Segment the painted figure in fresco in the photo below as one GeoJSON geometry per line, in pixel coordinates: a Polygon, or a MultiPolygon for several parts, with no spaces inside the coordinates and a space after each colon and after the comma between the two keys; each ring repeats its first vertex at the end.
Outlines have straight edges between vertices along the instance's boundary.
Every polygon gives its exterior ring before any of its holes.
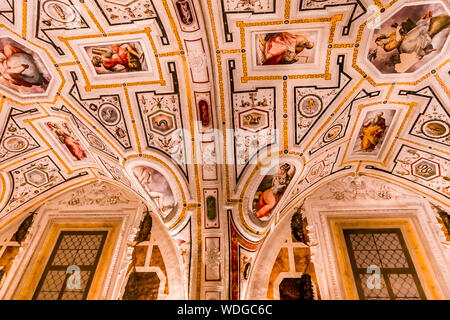
{"type": "Polygon", "coordinates": [[[209,116],[208,105],[206,101],[202,100],[199,102],[200,116],[202,123],[203,126],[208,126],[209,124],[209,116]]]}
{"type": "Polygon", "coordinates": [[[320,109],[319,101],[316,100],[318,99],[309,98],[308,100],[307,98],[305,105],[304,103],[303,111],[308,115],[312,115],[316,113],[318,109],[319,107],[320,109]]]}
{"type": "Polygon", "coordinates": [[[14,85],[29,87],[34,85],[41,86],[45,85],[47,81],[43,76],[34,60],[33,56],[14,46],[6,44],[0,52],[0,74],[3,79],[14,85]]]}
{"type": "Polygon", "coordinates": [[[283,194],[291,180],[294,174],[295,168],[290,166],[292,165],[285,163],[280,166],[278,172],[271,177],[271,180],[262,182],[258,189],[261,193],[258,200],[256,208],[256,214],[258,218],[264,217],[270,214],[272,210],[280,200],[283,194]]]}
{"type": "Polygon", "coordinates": [[[306,49],[311,49],[314,47],[314,43],[310,41],[303,35],[295,35],[288,32],[282,32],[280,33],[272,33],[268,34],[263,38],[261,35],[259,41],[261,51],[263,55],[262,60],[263,65],[293,64],[299,60],[302,52],[306,49]]]}
{"type": "MultiPolygon", "coordinates": [[[[433,18],[431,10],[426,15],[416,22],[414,22],[409,18],[405,21],[399,24],[396,23],[391,26],[395,28],[395,31],[388,35],[384,34],[379,36],[375,41],[378,47],[382,47],[384,51],[389,52],[396,49],[399,54],[399,62],[394,65],[397,72],[405,72],[413,65],[427,55],[436,50],[433,46],[432,41],[433,37],[450,26],[450,15],[440,15],[433,18]]],[[[372,53],[372,60],[377,56],[372,53]]]]}
{"type": "Polygon", "coordinates": [[[188,25],[192,24],[194,20],[191,12],[191,8],[188,0],[177,0],[176,5],[178,11],[181,19],[184,24],[188,25]]]}
{"type": "Polygon", "coordinates": [[[142,166],[143,167],[137,167],[133,169],[133,173],[139,182],[143,187],[147,193],[164,216],[171,212],[176,206],[174,198],[169,184],[162,174],[151,168],[142,166]]]}
{"type": "Polygon", "coordinates": [[[359,136],[361,140],[361,147],[360,151],[366,152],[370,152],[374,150],[379,141],[384,134],[387,127],[385,118],[383,118],[383,112],[379,112],[372,118],[363,123],[359,136]]]}
{"type": "Polygon", "coordinates": [[[79,143],[72,135],[71,131],[67,125],[64,126],[66,130],[65,130],[57,123],[48,122],[46,123],[50,130],[54,131],[58,138],[67,148],[74,157],[78,160],[82,160],[87,158],[87,153],[79,143]]]}
{"type": "Polygon", "coordinates": [[[141,58],[143,57],[143,53],[139,54],[134,46],[126,43],[119,45],[112,45],[111,50],[103,48],[93,48],[91,52],[95,55],[92,58],[92,62],[95,67],[100,67],[102,66],[106,69],[112,72],[135,71],[141,71],[142,69],[141,58]]]}

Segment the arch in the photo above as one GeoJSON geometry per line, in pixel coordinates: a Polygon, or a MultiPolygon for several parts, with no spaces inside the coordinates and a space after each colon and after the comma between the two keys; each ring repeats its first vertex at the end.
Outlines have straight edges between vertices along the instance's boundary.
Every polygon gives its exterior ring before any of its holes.
{"type": "Polygon", "coordinates": [[[240,192],[241,200],[238,206],[238,210],[235,210],[239,215],[235,220],[240,231],[251,238],[257,236],[258,238],[267,233],[274,221],[278,220],[280,211],[286,201],[296,182],[302,174],[303,167],[296,157],[290,155],[284,156],[273,155],[272,157],[266,158],[262,164],[254,167],[252,171],[248,173],[246,179],[241,179],[246,182],[240,186],[236,193],[240,192]],[[273,203],[267,215],[261,218],[257,217],[258,208],[264,206],[259,204],[264,202],[261,198],[265,190],[271,189],[276,184],[277,191],[272,200],[276,200],[274,205],[273,203]]]}
{"type": "Polygon", "coordinates": [[[446,241],[446,237],[430,204],[421,194],[411,192],[392,183],[387,183],[381,179],[365,176],[347,175],[338,176],[323,183],[306,197],[298,200],[283,209],[284,213],[279,222],[265,240],[258,253],[249,282],[245,299],[274,299],[279,297],[275,292],[283,278],[299,278],[305,271],[298,270],[295,252],[290,248],[302,248],[310,250],[310,260],[314,266],[313,279],[315,298],[320,297],[327,299],[352,299],[348,292],[348,280],[342,276],[342,252],[338,252],[332,221],[344,218],[353,221],[368,221],[369,225],[395,224],[406,221],[415,230],[412,234],[410,250],[419,257],[414,261],[423,282],[428,286],[428,297],[438,298],[447,295],[450,287],[447,272],[444,266],[449,261],[450,253],[448,246],[443,245],[446,241]],[[304,230],[308,240],[304,243],[296,243],[291,233],[291,219],[296,212],[301,212],[305,223],[304,230]],[[414,246],[420,246],[421,250],[415,252],[414,246]]]}
{"type": "MultiPolygon", "coordinates": [[[[131,252],[135,245],[133,242],[140,227],[140,223],[146,211],[146,206],[139,198],[124,187],[101,181],[96,181],[70,190],[53,198],[37,209],[35,219],[28,233],[26,240],[21,244],[23,248],[15,258],[10,274],[0,289],[0,296],[5,299],[18,298],[29,299],[36,284],[36,279],[27,275],[39,273],[40,267],[36,262],[47,258],[53,247],[55,236],[62,230],[108,230],[108,236],[101,256],[102,262],[97,269],[95,278],[88,297],[96,299],[120,299],[123,291],[122,287],[127,275],[127,271],[132,260],[131,252]]],[[[159,254],[155,264],[147,266],[158,274],[162,287],[158,291],[158,299],[186,299],[186,284],[181,271],[181,257],[174,242],[167,229],[153,212],[148,211],[153,220],[151,246],[158,246],[159,254]]]]}

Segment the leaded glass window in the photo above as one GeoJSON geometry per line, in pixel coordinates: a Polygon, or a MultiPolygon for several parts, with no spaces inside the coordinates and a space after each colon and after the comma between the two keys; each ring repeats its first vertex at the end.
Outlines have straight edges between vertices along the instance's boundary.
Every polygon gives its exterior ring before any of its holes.
{"type": "Polygon", "coordinates": [[[60,234],[44,271],[32,299],[37,300],[85,300],[88,294],[89,290],[105,241],[107,235],[107,231],[62,231],[60,234]]]}
{"type": "Polygon", "coordinates": [[[360,299],[369,300],[383,300],[387,299],[396,300],[414,300],[427,299],[421,285],[400,229],[344,229],[344,235],[349,256],[356,285],[360,299]]]}

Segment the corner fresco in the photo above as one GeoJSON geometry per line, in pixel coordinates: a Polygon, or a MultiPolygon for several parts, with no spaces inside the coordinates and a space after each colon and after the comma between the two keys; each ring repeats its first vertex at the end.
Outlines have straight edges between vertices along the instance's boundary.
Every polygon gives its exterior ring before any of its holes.
{"type": "Polygon", "coordinates": [[[0,85],[4,86],[20,94],[38,94],[45,93],[51,78],[49,73],[40,57],[34,52],[17,42],[9,38],[0,38],[0,85]]]}
{"type": "Polygon", "coordinates": [[[172,190],[167,180],[161,173],[154,169],[146,166],[139,166],[134,168],[133,169],[133,173],[138,181],[142,186],[148,195],[152,200],[158,209],[160,214],[164,217],[166,217],[177,209],[177,202],[175,198],[172,190]]]}
{"type": "Polygon", "coordinates": [[[450,33],[450,16],[444,7],[440,4],[427,4],[425,5],[416,5],[404,7],[381,25],[379,29],[376,29],[370,42],[370,49],[367,57],[382,74],[403,73],[410,73],[419,69],[441,52],[445,45],[450,33]]]}

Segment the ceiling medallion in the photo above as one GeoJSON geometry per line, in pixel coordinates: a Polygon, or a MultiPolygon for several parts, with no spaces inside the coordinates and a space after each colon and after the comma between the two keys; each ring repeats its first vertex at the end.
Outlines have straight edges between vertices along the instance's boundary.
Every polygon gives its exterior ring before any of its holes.
{"type": "Polygon", "coordinates": [[[323,139],[324,143],[328,143],[332,141],[338,137],[342,131],[343,130],[343,126],[341,124],[337,124],[333,126],[324,134],[323,139]]]}
{"type": "Polygon", "coordinates": [[[28,148],[29,144],[29,142],[24,138],[20,136],[14,135],[8,137],[3,141],[3,145],[5,149],[11,152],[19,152],[24,150],[28,148]]]}
{"type": "Polygon", "coordinates": [[[48,0],[43,3],[42,7],[44,12],[51,18],[59,22],[66,23],[70,23],[76,20],[78,16],[76,10],[71,6],[65,3],[59,1],[53,0],[48,0]]]}
{"type": "Polygon", "coordinates": [[[449,124],[445,123],[444,121],[435,119],[435,120],[426,121],[421,127],[422,133],[426,136],[430,138],[443,138],[449,135],[450,133],[450,128],[449,124]]]}
{"type": "Polygon", "coordinates": [[[110,103],[104,103],[99,107],[98,112],[99,117],[102,122],[103,123],[109,126],[113,126],[118,124],[120,122],[121,118],[120,110],[117,107],[110,103]]]}
{"type": "Polygon", "coordinates": [[[311,118],[316,116],[322,111],[323,103],[320,97],[316,95],[312,94],[310,94],[305,96],[299,101],[298,105],[298,109],[301,115],[305,117],[306,118],[311,118]]]}

